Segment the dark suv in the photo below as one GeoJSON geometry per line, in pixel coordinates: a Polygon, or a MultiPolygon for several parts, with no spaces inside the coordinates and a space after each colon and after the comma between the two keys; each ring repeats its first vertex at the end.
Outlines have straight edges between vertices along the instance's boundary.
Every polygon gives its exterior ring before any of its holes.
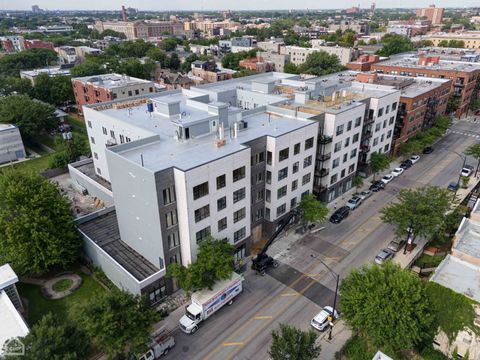
{"type": "Polygon", "coordinates": [[[374,182],[369,188],[371,191],[376,192],[385,188],[385,183],[380,180],[378,180],[374,182]]]}
{"type": "Polygon", "coordinates": [[[339,223],[349,215],[349,213],[350,209],[348,207],[344,206],[335,211],[330,218],[330,222],[337,224],[339,223]]]}

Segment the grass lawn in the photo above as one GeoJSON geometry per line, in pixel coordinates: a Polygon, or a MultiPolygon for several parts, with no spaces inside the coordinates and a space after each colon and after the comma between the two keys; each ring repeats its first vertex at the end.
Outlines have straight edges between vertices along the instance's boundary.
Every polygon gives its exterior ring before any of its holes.
{"type": "Polygon", "coordinates": [[[82,132],[86,133],[86,127],[84,122],[72,116],[68,116],[67,120],[70,125],[72,126],[73,130],[81,131],[82,132]]]}
{"type": "Polygon", "coordinates": [[[41,143],[54,150],[56,150],[57,147],[55,143],[55,138],[52,136],[46,134],[42,134],[38,136],[37,135],[37,140],[41,143]]]}
{"type": "Polygon", "coordinates": [[[415,261],[415,265],[421,267],[429,268],[433,267],[437,267],[443,259],[445,257],[441,256],[433,256],[425,254],[423,254],[415,261]]]}
{"type": "MultiPolygon", "coordinates": [[[[30,160],[25,161],[20,163],[14,164],[13,167],[18,170],[23,170],[27,171],[31,170],[38,173],[42,172],[49,168],[50,159],[55,154],[48,154],[38,158],[30,160]]],[[[2,170],[10,169],[10,166],[6,166],[1,168],[0,167],[0,172],[1,174],[2,170]]]]}
{"type": "Polygon", "coordinates": [[[40,320],[42,316],[50,312],[67,321],[73,321],[73,315],[75,310],[75,306],[85,303],[90,297],[101,292],[107,291],[97,283],[91,276],[80,273],[79,274],[82,278],[82,286],[72,294],[64,298],[56,300],[50,300],[45,298],[41,295],[40,286],[22,283],[18,283],[17,286],[20,296],[24,297],[28,299],[28,323],[31,326],[40,320]]]}
{"type": "Polygon", "coordinates": [[[57,292],[62,292],[68,290],[73,285],[73,281],[70,279],[63,279],[56,282],[52,285],[52,289],[57,292]]]}

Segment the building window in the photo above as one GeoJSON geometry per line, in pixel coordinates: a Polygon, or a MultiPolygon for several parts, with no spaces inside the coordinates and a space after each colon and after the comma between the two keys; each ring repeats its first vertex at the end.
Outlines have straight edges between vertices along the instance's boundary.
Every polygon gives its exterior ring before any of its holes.
{"type": "Polygon", "coordinates": [[[270,220],[270,209],[266,207],[265,210],[265,218],[266,220],[270,220]]]}
{"type": "Polygon", "coordinates": [[[226,217],[222,218],[222,219],[218,221],[218,230],[219,232],[227,228],[227,217],[226,217]]]}
{"type": "Polygon", "coordinates": [[[312,163],[312,157],[311,155],[307,157],[304,160],[304,162],[303,167],[305,168],[311,165],[312,163]]]}
{"type": "Polygon", "coordinates": [[[194,214],[195,216],[195,221],[196,223],[210,216],[210,214],[209,205],[207,205],[195,210],[194,214]]]}
{"type": "Polygon", "coordinates": [[[298,143],[294,145],[294,155],[296,155],[300,153],[300,148],[301,144],[299,143],[298,143]]]}
{"type": "Polygon", "coordinates": [[[178,253],[170,257],[169,264],[178,263],[179,265],[180,261],[180,254],[178,253]]]}
{"type": "Polygon", "coordinates": [[[113,130],[110,130],[110,134],[111,138],[115,138],[115,134],[113,130]]]}
{"type": "Polygon", "coordinates": [[[361,125],[361,121],[362,119],[363,118],[359,117],[355,119],[355,128],[361,125]]]}
{"type": "Polygon", "coordinates": [[[263,218],[263,208],[256,210],[253,221],[257,221],[263,218]]]}
{"type": "Polygon", "coordinates": [[[341,172],[340,178],[342,179],[345,175],[345,170],[344,168],[341,172]]]}
{"type": "Polygon", "coordinates": [[[216,178],[216,182],[217,190],[218,190],[226,186],[226,177],[225,175],[221,175],[216,178]]]}
{"type": "Polygon", "coordinates": [[[337,174],[336,174],[332,176],[331,177],[330,181],[331,185],[332,185],[337,182],[337,174]]]}
{"type": "Polygon", "coordinates": [[[308,189],[307,191],[306,191],[301,194],[301,198],[302,200],[310,193],[308,189]]]}
{"type": "Polygon", "coordinates": [[[267,164],[270,165],[272,164],[272,152],[268,151],[267,152],[267,164]]]}
{"type": "Polygon", "coordinates": [[[396,110],[397,106],[397,102],[394,102],[392,105],[392,110],[396,110]]]}
{"type": "Polygon", "coordinates": [[[390,110],[390,105],[387,105],[385,110],[385,114],[388,114],[390,110]]]}
{"type": "Polygon", "coordinates": [[[245,198],[246,191],[244,186],[244,188],[242,188],[233,192],[233,203],[235,203],[245,198]]]}
{"type": "Polygon", "coordinates": [[[378,139],[379,141],[378,137],[376,138],[375,138],[373,142],[373,146],[379,145],[378,144],[378,139]]]}
{"type": "Polygon", "coordinates": [[[277,207],[277,217],[280,216],[286,212],[286,204],[282,204],[281,206],[277,207]]]}
{"type": "Polygon", "coordinates": [[[173,187],[171,187],[169,188],[163,189],[163,197],[164,205],[167,205],[172,203],[175,202],[176,198],[175,197],[175,192],[173,187]]]}
{"type": "Polygon", "coordinates": [[[234,212],[233,216],[234,222],[235,223],[245,218],[246,214],[246,208],[244,207],[234,212]]]}
{"type": "Polygon", "coordinates": [[[352,158],[356,157],[357,153],[357,149],[354,149],[351,151],[350,158],[352,158]]]}
{"type": "Polygon", "coordinates": [[[265,161],[265,153],[263,152],[259,152],[261,153],[254,154],[256,155],[252,157],[252,165],[256,165],[265,161]]]}
{"type": "Polygon", "coordinates": [[[284,168],[279,170],[278,173],[278,181],[280,181],[284,179],[288,176],[288,167],[286,167],[284,168]]]}
{"type": "Polygon", "coordinates": [[[383,108],[379,108],[381,109],[378,109],[378,115],[376,116],[381,117],[383,114],[383,108]]]}
{"type": "Polygon", "coordinates": [[[343,156],[343,163],[347,162],[348,158],[348,153],[345,153],[343,156]]]}
{"type": "Polygon", "coordinates": [[[268,189],[266,189],[265,194],[265,198],[267,202],[270,202],[271,200],[271,191],[268,189]]]}
{"type": "Polygon", "coordinates": [[[227,205],[226,197],[225,196],[217,200],[217,211],[219,211],[224,209],[228,206],[227,205]]]}
{"type": "Polygon", "coordinates": [[[173,226],[177,224],[177,213],[176,209],[165,214],[166,222],[166,227],[168,228],[173,226]]]}
{"type": "Polygon", "coordinates": [[[347,124],[347,131],[350,131],[352,127],[352,121],[349,121],[347,124]]]}
{"type": "Polygon", "coordinates": [[[244,178],[245,178],[245,166],[243,166],[234,170],[233,171],[233,182],[239,181],[240,180],[244,178]]]}
{"type": "Polygon", "coordinates": [[[348,147],[350,142],[350,138],[346,138],[345,141],[344,147],[348,147]]]}
{"type": "Polygon", "coordinates": [[[311,178],[311,174],[309,173],[305,175],[302,178],[302,185],[305,185],[310,182],[311,178]]]}
{"type": "Polygon", "coordinates": [[[286,196],[287,192],[287,185],[286,185],[278,189],[277,190],[277,199],[279,199],[285,196],[286,196]]]}
{"type": "Polygon", "coordinates": [[[96,169],[97,169],[97,173],[101,175],[101,170],[98,166],[96,169]]]}
{"type": "Polygon", "coordinates": [[[359,133],[355,134],[354,134],[352,138],[352,144],[357,142],[359,139],[359,133]]]}
{"type": "Polygon", "coordinates": [[[104,127],[102,127],[102,131],[104,135],[108,135],[106,134],[108,133],[106,128],[104,127]]]}
{"type": "Polygon", "coordinates": [[[263,189],[259,191],[256,194],[256,202],[258,202],[264,200],[264,191],[263,189]]]}
{"type": "Polygon", "coordinates": [[[194,187],[193,190],[193,194],[194,200],[198,199],[209,194],[208,181],[194,187]]]}
{"type": "Polygon", "coordinates": [[[279,151],[279,161],[282,161],[288,159],[289,155],[289,148],[286,148],[279,151]]]}
{"type": "Polygon", "coordinates": [[[299,170],[299,162],[295,162],[293,165],[293,174],[297,173],[299,170]]]}
{"type": "Polygon", "coordinates": [[[266,171],[266,182],[267,184],[271,184],[271,173],[270,171],[266,171]]]}
{"type": "Polygon", "coordinates": [[[98,155],[95,151],[94,153],[94,157],[97,161],[98,159],[98,155]]]}
{"type": "Polygon", "coordinates": [[[88,120],[87,123],[89,128],[92,128],[92,124],[90,120],[88,120]]]}
{"type": "Polygon", "coordinates": [[[334,153],[335,153],[341,150],[342,146],[342,142],[340,141],[336,143],[335,142],[334,149],[334,153]]]}
{"type": "Polygon", "coordinates": [[[387,152],[389,149],[389,144],[386,144],[384,148],[384,152],[387,152]]]}
{"type": "Polygon", "coordinates": [[[336,134],[337,136],[343,134],[344,129],[344,125],[342,124],[343,125],[338,125],[336,128],[336,134]]]}
{"type": "Polygon", "coordinates": [[[290,208],[292,209],[296,207],[297,202],[297,198],[295,197],[291,199],[291,201],[290,208]]]}
{"type": "Polygon", "coordinates": [[[94,137],[91,136],[90,139],[91,143],[94,144],[95,144],[95,140],[94,137]]]}
{"type": "Polygon", "coordinates": [[[353,164],[349,166],[348,171],[349,174],[353,172],[355,168],[355,164],[353,164]]]}
{"type": "Polygon", "coordinates": [[[312,137],[308,139],[305,142],[305,150],[307,150],[313,147],[314,143],[314,138],[312,137]]]}
{"type": "Polygon", "coordinates": [[[296,190],[298,186],[298,180],[294,180],[293,182],[292,180],[291,189],[292,191],[296,190]]]}
{"type": "Polygon", "coordinates": [[[393,130],[389,130],[387,134],[387,139],[391,137],[392,131],[393,130]]]}
{"type": "Polygon", "coordinates": [[[120,135],[120,143],[123,144],[125,142],[124,137],[124,135],[120,135]]]}
{"type": "Polygon", "coordinates": [[[377,123],[375,127],[375,132],[378,132],[379,131],[381,127],[381,123],[377,123]]]}
{"type": "Polygon", "coordinates": [[[246,235],[246,227],[243,227],[239,230],[234,232],[234,242],[237,242],[243,239],[246,235]]]}
{"type": "Polygon", "coordinates": [[[176,247],[180,245],[179,237],[177,232],[173,232],[167,236],[168,242],[169,250],[171,250],[176,247]]]}
{"type": "Polygon", "coordinates": [[[335,168],[339,166],[340,162],[340,158],[337,158],[333,160],[332,164],[332,168],[335,168]]]}
{"type": "Polygon", "coordinates": [[[198,243],[203,240],[207,238],[211,233],[211,231],[210,226],[207,227],[197,232],[196,233],[196,242],[198,243]]]}

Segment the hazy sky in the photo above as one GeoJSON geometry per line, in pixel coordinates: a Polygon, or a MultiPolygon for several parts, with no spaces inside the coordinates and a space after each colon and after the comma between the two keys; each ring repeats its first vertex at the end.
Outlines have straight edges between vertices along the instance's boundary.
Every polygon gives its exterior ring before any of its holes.
{"type": "MultiPolygon", "coordinates": [[[[105,10],[118,9],[123,5],[145,10],[197,10],[202,8],[206,10],[213,9],[229,9],[233,10],[242,9],[250,9],[254,10],[261,9],[289,9],[294,8],[301,9],[344,8],[353,6],[360,3],[361,7],[369,7],[372,1],[338,0],[334,1],[318,0],[235,0],[177,0],[173,1],[157,0],[127,0],[123,1],[113,0],[40,0],[0,0],[0,9],[8,9],[29,10],[33,4],[37,4],[42,8],[50,10],[59,9],[74,9],[105,10]]],[[[446,0],[437,1],[427,0],[376,0],[377,7],[422,7],[434,3],[438,6],[450,7],[463,6],[479,6],[479,0],[464,0],[460,1],[446,0]]]]}

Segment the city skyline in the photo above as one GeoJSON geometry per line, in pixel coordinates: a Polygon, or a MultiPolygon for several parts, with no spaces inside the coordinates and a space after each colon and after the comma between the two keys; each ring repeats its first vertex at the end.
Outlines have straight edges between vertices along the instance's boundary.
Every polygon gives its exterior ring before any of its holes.
{"type": "MultiPolygon", "coordinates": [[[[16,2],[13,8],[11,1],[0,0],[0,10],[31,10],[31,6],[36,4],[41,8],[47,10],[97,10],[101,11],[116,10],[120,9],[122,5],[135,8],[146,11],[170,11],[203,10],[207,11],[218,10],[284,10],[293,9],[304,10],[309,9],[313,10],[322,9],[338,9],[347,8],[360,5],[361,8],[369,8],[373,1],[365,1],[359,2],[348,0],[343,0],[336,2],[333,8],[329,2],[324,5],[313,0],[303,0],[300,2],[296,2],[292,8],[292,2],[285,0],[274,1],[264,0],[260,1],[248,0],[242,1],[241,4],[234,4],[219,0],[208,1],[204,0],[200,2],[189,0],[181,0],[160,6],[160,5],[150,0],[140,0],[133,2],[103,1],[101,7],[93,0],[84,0],[73,3],[67,3],[56,0],[50,0],[37,2],[25,1],[16,2]]],[[[431,1],[424,1],[420,2],[412,0],[403,1],[400,7],[397,1],[389,0],[383,1],[375,1],[377,8],[411,8],[426,7],[430,5],[431,1]]],[[[436,1],[435,5],[439,7],[458,7],[458,3],[448,0],[436,1]]],[[[472,7],[479,3],[472,0],[467,0],[462,3],[463,7],[472,7]]]]}

